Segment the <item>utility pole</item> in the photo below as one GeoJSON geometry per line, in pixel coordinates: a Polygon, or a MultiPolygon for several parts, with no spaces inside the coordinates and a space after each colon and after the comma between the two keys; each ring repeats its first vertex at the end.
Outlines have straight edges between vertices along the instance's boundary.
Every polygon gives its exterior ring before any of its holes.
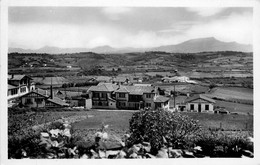
{"type": "Polygon", "coordinates": [[[174,110],[176,107],[175,103],[176,105],[175,100],[175,83],[174,86],[174,94],[173,92],[174,98],[174,110]]]}

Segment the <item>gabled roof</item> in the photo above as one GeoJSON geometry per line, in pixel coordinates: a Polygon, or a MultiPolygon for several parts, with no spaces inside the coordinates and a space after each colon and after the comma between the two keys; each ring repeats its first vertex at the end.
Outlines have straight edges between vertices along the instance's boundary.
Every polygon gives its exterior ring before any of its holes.
{"type": "Polygon", "coordinates": [[[121,87],[114,92],[123,93],[129,93],[129,92],[125,86],[119,86],[121,87]]]}
{"type": "Polygon", "coordinates": [[[46,98],[50,97],[49,96],[48,94],[46,97],[45,91],[39,88],[38,89],[31,91],[30,92],[23,95],[24,96],[19,96],[22,97],[20,98],[25,97],[33,93],[40,95],[46,98]],[[38,91],[37,92],[37,90],[38,90],[38,91]]]}
{"type": "Polygon", "coordinates": [[[129,92],[129,94],[136,95],[143,95],[145,93],[155,93],[155,91],[154,87],[150,86],[125,86],[126,88],[129,92]]]}
{"type": "Polygon", "coordinates": [[[25,75],[8,75],[8,80],[20,80],[24,78],[25,77],[30,78],[28,79],[33,79],[25,75]]]}
{"type": "Polygon", "coordinates": [[[128,79],[125,77],[116,77],[112,79],[114,80],[112,81],[119,82],[124,82],[128,79]]]}
{"type": "Polygon", "coordinates": [[[62,106],[68,106],[70,105],[66,103],[62,100],[56,97],[54,97],[51,99],[52,98],[46,99],[49,101],[55,104],[62,106]]]}
{"type": "Polygon", "coordinates": [[[36,88],[36,89],[31,92],[33,92],[46,96],[47,94],[47,98],[50,94],[51,93],[47,90],[44,90],[40,88],[36,88]]]}
{"type": "Polygon", "coordinates": [[[198,99],[202,99],[209,102],[214,103],[215,103],[215,100],[212,99],[205,96],[206,95],[199,94],[198,95],[194,95],[194,96],[189,98],[184,102],[191,102],[198,99]]]}
{"type": "Polygon", "coordinates": [[[116,90],[117,88],[118,90],[118,85],[113,84],[109,83],[100,83],[96,86],[91,86],[88,90],[88,91],[92,91],[105,92],[112,92],[116,90]]]}
{"type": "Polygon", "coordinates": [[[96,76],[96,81],[104,81],[109,82],[112,78],[108,76],[98,76],[97,78],[96,76]]]}
{"type": "Polygon", "coordinates": [[[164,96],[162,96],[160,95],[156,97],[154,101],[156,103],[163,103],[169,100],[169,98],[164,96]]]}
{"type": "Polygon", "coordinates": [[[19,87],[8,84],[8,89],[14,89],[19,87]]]}

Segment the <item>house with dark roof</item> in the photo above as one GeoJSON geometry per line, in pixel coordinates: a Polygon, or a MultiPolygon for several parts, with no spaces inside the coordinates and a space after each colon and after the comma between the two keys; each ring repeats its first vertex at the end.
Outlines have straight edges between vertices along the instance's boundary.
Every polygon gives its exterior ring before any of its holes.
{"type": "Polygon", "coordinates": [[[129,83],[129,79],[126,77],[116,76],[118,77],[113,77],[112,79],[112,83],[124,85],[122,84],[128,84],[129,83]]]}
{"type": "Polygon", "coordinates": [[[88,91],[92,100],[92,108],[96,109],[100,108],[109,109],[127,109],[136,110],[145,108],[145,107],[154,109],[155,108],[159,108],[168,109],[169,107],[169,100],[167,97],[161,96],[158,95],[157,88],[152,86],[137,86],[139,85],[132,86],[128,86],[118,85],[110,83],[100,83],[100,84],[96,86],[92,86],[88,91]]]}
{"type": "Polygon", "coordinates": [[[47,107],[48,108],[65,107],[70,105],[66,103],[66,102],[57,97],[54,97],[52,93],[51,95],[52,92],[49,93],[47,90],[43,90],[43,89],[38,88],[20,97],[20,101],[22,106],[30,107],[41,108],[47,107]]]}
{"type": "Polygon", "coordinates": [[[154,99],[155,109],[161,108],[165,110],[169,110],[170,105],[169,104],[169,98],[164,96],[158,95],[157,96],[156,95],[154,99]]]}
{"type": "Polygon", "coordinates": [[[207,97],[207,96],[200,94],[196,95],[195,95],[189,98],[185,101],[186,105],[186,110],[189,112],[207,112],[214,113],[214,104],[216,103],[215,100],[212,99],[207,97]]]}
{"type": "Polygon", "coordinates": [[[22,75],[15,75],[11,74],[13,75],[8,75],[8,103],[12,101],[13,99],[18,98],[23,95],[35,89],[35,85],[32,81],[32,78],[28,77],[30,76],[22,75]]]}
{"type": "Polygon", "coordinates": [[[155,108],[154,99],[154,98],[157,93],[156,88],[151,86],[119,86],[121,87],[117,90],[115,92],[117,103],[117,108],[120,109],[140,109],[146,107],[155,108]]]}
{"type": "Polygon", "coordinates": [[[100,83],[96,86],[91,86],[88,90],[89,95],[92,100],[92,108],[97,109],[101,108],[102,109],[116,109],[116,101],[114,95],[114,91],[118,89],[119,87],[118,85],[109,83],[100,83]]]}

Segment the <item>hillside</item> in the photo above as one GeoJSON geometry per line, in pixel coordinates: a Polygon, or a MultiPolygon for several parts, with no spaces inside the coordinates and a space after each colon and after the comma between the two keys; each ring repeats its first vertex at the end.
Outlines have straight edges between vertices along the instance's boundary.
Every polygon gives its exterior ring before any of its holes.
{"type": "Polygon", "coordinates": [[[186,52],[193,53],[197,52],[216,51],[234,51],[251,52],[252,50],[252,46],[250,45],[245,45],[234,42],[222,42],[212,37],[210,38],[205,38],[195,39],[189,40],[179,44],[175,45],[162,46],[157,48],[153,48],[152,50],[170,52],[186,52]]]}
{"type": "Polygon", "coordinates": [[[133,48],[129,47],[121,48],[114,48],[108,45],[101,46],[92,48],[93,49],[83,48],[62,48],[46,46],[42,48],[34,50],[29,49],[15,48],[9,48],[9,53],[15,52],[22,53],[38,53],[59,54],[73,53],[86,52],[103,53],[107,54],[112,53],[126,53],[135,52],[156,51],[170,52],[189,53],[193,53],[211,51],[235,51],[248,52],[252,52],[252,45],[247,45],[241,44],[234,42],[223,42],[216,39],[212,37],[208,38],[205,38],[193,39],[174,45],[167,45],[158,47],[150,48],[133,48]]]}

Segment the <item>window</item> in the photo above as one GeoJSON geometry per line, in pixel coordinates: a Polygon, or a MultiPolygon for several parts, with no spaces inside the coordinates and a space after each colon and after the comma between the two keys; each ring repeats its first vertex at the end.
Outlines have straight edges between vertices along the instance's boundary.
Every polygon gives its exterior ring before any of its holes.
{"type": "Polygon", "coordinates": [[[190,110],[194,110],[194,104],[190,104],[190,110]]]}
{"type": "Polygon", "coordinates": [[[151,98],[151,94],[146,94],[146,98],[151,98]]]}
{"type": "Polygon", "coordinates": [[[98,102],[94,101],[93,100],[93,105],[96,106],[98,105],[98,102]]]}
{"type": "Polygon", "coordinates": [[[41,104],[43,102],[43,98],[35,98],[35,102],[38,104],[41,104]]]}
{"type": "Polygon", "coordinates": [[[11,89],[11,95],[14,95],[18,93],[18,89],[11,89]]]}
{"type": "Polygon", "coordinates": [[[127,94],[123,93],[119,93],[119,98],[125,98],[125,95],[127,94]]]}
{"type": "Polygon", "coordinates": [[[101,93],[101,98],[106,98],[106,93],[101,93]]]}
{"type": "Polygon", "coordinates": [[[99,98],[99,93],[93,92],[93,98],[99,98]]]}
{"type": "Polygon", "coordinates": [[[25,103],[26,104],[32,104],[32,100],[30,98],[26,98],[25,103]]]}
{"type": "Polygon", "coordinates": [[[151,103],[146,103],[146,107],[151,107],[151,103]]]}
{"type": "Polygon", "coordinates": [[[209,110],[209,105],[207,103],[205,106],[205,110],[209,110]]]}
{"type": "Polygon", "coordinates": [[[26,92],[26,87],[21,87],[20,90],[21,94],[22,93],[26,92]]]}

